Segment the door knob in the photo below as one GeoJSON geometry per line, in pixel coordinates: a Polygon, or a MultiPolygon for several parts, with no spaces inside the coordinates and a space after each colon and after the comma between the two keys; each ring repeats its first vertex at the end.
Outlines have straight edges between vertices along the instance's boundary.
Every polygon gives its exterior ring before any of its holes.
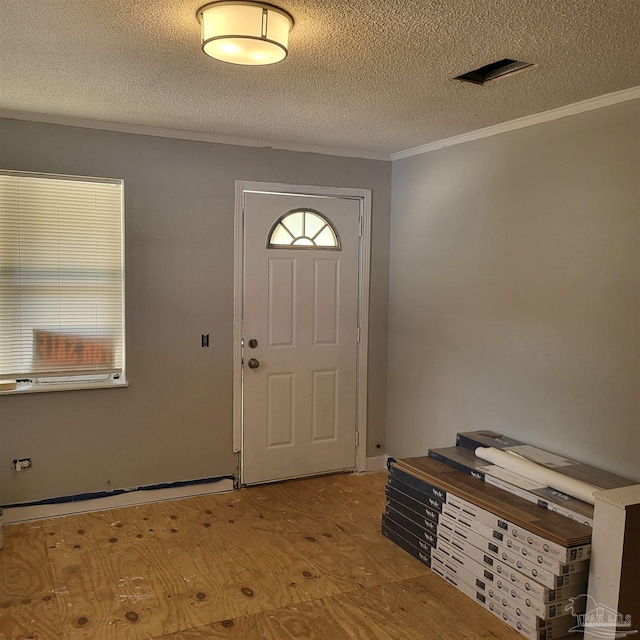
{"type": "Polygon", "coordinates": [[[256,358],[253,358],[249,359],[247,364],[250,369],[256,369],[260,366],[260,362],[256,358]]]}

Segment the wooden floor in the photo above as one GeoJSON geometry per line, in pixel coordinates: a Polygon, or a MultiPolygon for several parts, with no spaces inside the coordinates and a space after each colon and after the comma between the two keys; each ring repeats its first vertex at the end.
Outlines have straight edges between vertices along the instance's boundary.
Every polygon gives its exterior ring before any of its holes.
{"type": "Polygon", "coordinates": [[[5,526],[5,549],[0,551],[0,638],[10,640],[197,640],[224,638],[235,640],[272,639],[345,640],[437,640],[484,639],[515,640],[522,637],[453,588],[380,534],[380,517],[383,510],[386,473],[333,476],[250,488],[232,492],[5,526]]]}

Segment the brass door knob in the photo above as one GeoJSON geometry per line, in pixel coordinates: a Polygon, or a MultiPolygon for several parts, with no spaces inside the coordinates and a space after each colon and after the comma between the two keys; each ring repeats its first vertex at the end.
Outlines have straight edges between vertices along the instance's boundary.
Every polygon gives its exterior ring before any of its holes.
{"type": "Polygon", "coordinates": [[[260,362],[255,358],[250,358],[252,359],[249,359],[247,364],[250,369],[256,369],[260,366],[260,362]]]}

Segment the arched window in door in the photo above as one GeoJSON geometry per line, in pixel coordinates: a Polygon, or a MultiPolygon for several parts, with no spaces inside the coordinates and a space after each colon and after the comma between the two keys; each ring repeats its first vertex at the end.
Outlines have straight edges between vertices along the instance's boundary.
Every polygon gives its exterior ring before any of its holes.
{"type": "Polygon", "coordinates": [[[267,248],[274,249],[312,249],[341,250],[340,240],[337,232],[329,220],[322,214],[316,211],[308,209],[296,209],[288,212],[281,216],[273,225],[268,235],[267,248]]]}

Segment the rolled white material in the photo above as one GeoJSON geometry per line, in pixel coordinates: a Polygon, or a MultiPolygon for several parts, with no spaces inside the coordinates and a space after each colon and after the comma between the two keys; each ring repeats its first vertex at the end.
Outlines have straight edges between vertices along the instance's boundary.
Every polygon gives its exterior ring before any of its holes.
{"type": "Polygon", "coordinates": [[[490,447],[477,447],[474,454],[480,458],[532,480],[593,505],[595,501],[592,493],[602,489],[567,476],[528,460],[517,454],[490,447]]]}

